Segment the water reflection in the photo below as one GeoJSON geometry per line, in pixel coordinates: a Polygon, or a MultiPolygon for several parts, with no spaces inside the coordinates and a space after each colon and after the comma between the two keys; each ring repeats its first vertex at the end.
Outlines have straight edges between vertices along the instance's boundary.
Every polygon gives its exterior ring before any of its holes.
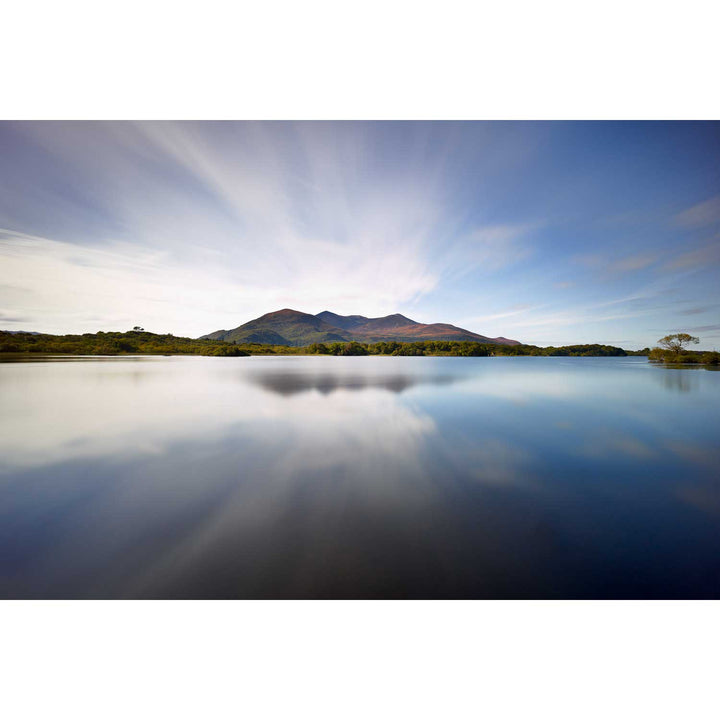
{"type": "Polygon", "coordinates": [[[720,597],[720,534],[716,484],[720,375],[700,372],[690,394],[665,385],[646,363],[545,358],[154,358],[141,361],[0,365],[0,597],[546,597],[720,597]]]}
{"type": "Polygon", "coordinates": [[[696,376],[692,372],[688,372],[683,368],[660,368],[661,373],[660,378],[665,388],[671,391],[683,393],[689,393],[696,390],[698,385],[696,376]]]}
{"type": "Polygon", "coordinates": [[[316,391],[324,395],[340,390],[359,391],[376,388],[399,394],[412,387],[424,384],[446,386],[463,379],[463,375],[420,375],[393,373],[366,375],[357,374],[343,375],[335,373],[291,373],[281,370],[269,370],[249,373],[246,377],[251,382],[271,392],[284,396],[289,396],[310,391],[316,391]]]}
{"type": "Polygon", "coordinates": [[[147,362],[157,358],[159,356],[134,356],[130,355],[114,356],[82,355],[56,355],[26,354],[6,354],[0,353],[0,363],[46,363],[69,362],[76,363],[89,362],[93,363],[104,362],[125,364],[129,362],[147,362]]]}

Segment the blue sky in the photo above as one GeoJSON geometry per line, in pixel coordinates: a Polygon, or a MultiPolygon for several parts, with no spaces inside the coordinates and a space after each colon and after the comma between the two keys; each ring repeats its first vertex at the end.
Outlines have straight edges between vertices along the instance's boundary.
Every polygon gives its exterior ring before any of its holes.
{"type": "Polygon", "coordinates": [[[720,123],[666,122],[320,122],[316,123],[4,122],[0,124],[0,328],[64,333],[130,328],[137,324],[154,331],[193,336],[236,325],[284,306],[316,314],[322,310],[374,316],[400,312],[421,322],[449,322],[489,336],[502,335],[538,345],[601,342],[641,349],[669,332],[688,331],[701,337],[701,348],[720,347],[720,123]]]}

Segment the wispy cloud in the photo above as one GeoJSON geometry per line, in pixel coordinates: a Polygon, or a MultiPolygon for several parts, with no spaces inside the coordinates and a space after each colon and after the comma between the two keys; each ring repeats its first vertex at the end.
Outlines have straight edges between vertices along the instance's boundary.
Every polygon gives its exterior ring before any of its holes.
{"type": "Polygon", "coordinates": [[[690,310],[711,305],[717,298],[720,240],[715,227],[720,199],[710,187],[718,163],[708,139],[717,127],[701,126],[692,135],[667,127],[650,142],[655,125],[641,135],[649,143],[642,163],[629,162],[627,128],[499,123],[152,123],[39,123],[0,123],[0,227],[8,228],[0,243],[0,323],[14,327],[61,332],[142,326],[191,336],[233,326],[280,307],[378,315],[400,311],[419,320],[453,322],[485,334],[553,344],[634,336],[642,347],[652,341],[647,326],[671,328],[693,314],[697,323],[712,324],[715,318],[690,310]],[[679,196],[701,200],[668,223],[667,212],[679,196]],[[681,159],[671,173],[666,165],[668,143],[681,159]]]}
{"type": "MultiPolygon", "coordinates": [[[[429,175],[402,168],[370,183],[372,158],[364,133],[345,126],[278,126],[270,124],[217,124],[216,133],[196,124],[144,123],[132,124],[33,126],[24,130],[70,170],[93,179],[91,196],[122,232],[89,238],[86,232],[60,222],[61,236],[26,234],[13,227],[6,232],[1,253],[24,268],[22,288],[32,321],[47,328],[47,317],[54,316],[53,328],[76,317],[66,329],[85,330],[84,315],[68,311],[69,298],[83,294],[85,303],[104,306],[108,323],[132,316],[151,316],[163,325],[187,333],[208,332],[219,322],[232,326],[284,305],[315,313],[324,309],[380,315],[404,309],[436,287],[444,269],[432,258],[433,242],[443,221],[447,190],[440,169],[429,175]],[[134,295],[152,297],[152,306],[128,311],[134,295]],[[200,326],[200,307],[206,310],[206,320],[200,326]]],[[[494,227],[476,237],[478,249],[476,260],[496,267],[502,262],[499,244],[512,240],[507,232],[494,227]]],[[[63,195],[58,193],[53,211],[65,208],[63,195]]]]}
{"type": "Polygon", "coordinates": [[[154,330],[198,335],[222,327],[233,327],[263,311],[302,304],[299,309],[317,312],[325,307],[342,308],[348,312],[362,306],[382,312],[399,306],[415,293],[431,290],[436,280],[411,264],[401,249],[380,259],[371,255],[359,263],[350,248],[310,242],[303,246],[305,258],[293,257],[290,261],[307,263],[307,269],[279,284],[263,283],[261,274],[253,282],[254,261],[249,257],[243,273],[244,281],[238,282],[223,264],[223,256],[201,265],[140,245],[121,242],[89,247],[0,230],[0,261],[6,274],[15,280],[13,288],[0,288],[0,304],[12,307],[22,295],[23,319],[29,329],[59,332],[131,327],[137,323],[154,330]]]}
{"type": "Polygon", "coordinates": [[[696,326],[688,328],[675,328],[675,332],[707,332],[720,331],[720,324],[710,324],[708,325],[696,326]]]}
{"type": "Polygon", "coordinates": [[[462,235],[442,247],[442,253],[438,259],[439,265],[444,268],[444,276],[456,279],[473,272],[486,275],[494,274],[512,267],[531,257],[535,251],[531,241],[531,235],[542,223],[530,223],[491,225],[481,225],[462,235]]]}
{"type": "Polygon", "coordinates": [[[675,219],[677,223],[684,226],[697,227],[702,227],[720,222],[720,195],[716,195],[687,209],[676,215],[675,219]]]}
{"type": "Polygon", "coordinates": [[[705,306],[701,306],[689,308],[679,311],[679,314],[684,315],[691,315],[702,314],[714,309],[718,306],[713,305],[705,306]]]}
{"type": "Polygon", "coordinates": [[[664,264],[663,269],[671,271],[678,270],[690,270],[710,264],[720,263],[720,236],[717,236],[710,242],[702,246],[686,252],[677,255],[664,264]]]}
{"type": "Polygon", "coordinates": [[[488,322],[514,317],[521,315],[525,315],[531,311],[539,309],[542,306],[533,306],[529,304],[521,304],[499,312],[462,319],[463,324],[474,326],[478,326],[488,322]]]}
{"type": "Polygon", "coordinates": [[[648,252],[625,257],[617,260],[609,264],[608,269],[612,272],[627,272],[644,269],[654,264],[658,260],[659,256],[657,252],[648,252]]]}
{"type": "MultiPolygon", "coordinates": [[[[630,347],[639,341],[609,339],[618,336],[610,333],[620,325],[630,322],[646,322],[650,318],[666,314],[674,309],[675,303],[665,297],[664,288],[648,286],[634,293],[599,302],[581,304],[569,308],[557,303],[529,307],[513,316],[509,315],[501,321],[509,336],[516,337],[535,344],[563,344],[600,341],[604,343],[630,347]]],[[[489,322],[490,316],[481,319],[489,322]]]]}
{"type": "Polygon", "coordinates": [[[610,257],[599,254],[594,254],[580,255],[575,257],[575,262],[585,267],[603,272],[609,274],[621,274],[644,269],[654,264],[659,260],[660,256],[656,251],[652,251],[629,255],[618,258],[610,257]]]}

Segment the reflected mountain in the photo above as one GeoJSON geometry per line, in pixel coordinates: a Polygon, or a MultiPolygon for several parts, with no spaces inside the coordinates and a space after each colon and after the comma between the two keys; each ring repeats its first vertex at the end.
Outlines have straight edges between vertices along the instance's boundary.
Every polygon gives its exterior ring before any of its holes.
{"type": "Polygon", "coordinates": [[[424,385],[447,386],[465,379],[465,375],[455,374],[422,375],[403,373],[388,373],[368,375],[355,374],[349,375],[328,372],[320,373],[290,373],[284,370],[271,370],[247,373],[245,380],[270,392],[286,397],[315,390],[325,396],[339,390],[358,391],[373,389],[379,389],[399,394],[415,386],[424,385]]]}

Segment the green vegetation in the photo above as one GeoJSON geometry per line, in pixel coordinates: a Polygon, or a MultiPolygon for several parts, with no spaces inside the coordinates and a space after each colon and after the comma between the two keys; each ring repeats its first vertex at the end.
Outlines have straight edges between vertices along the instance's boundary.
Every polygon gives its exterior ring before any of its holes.
{"type": "Polygon", "coordinates": [[[699,337],[694,337],[686,333],[679,333],[677,334],[668,335],[658,340],[658,343],[663,349],[676,354],[680,354],[686,345],[699,343],[699,337]]]}
{"type": "Polygon", "coordinates": [[[183,354],[221,356],[244,356],[250,354],[241,348],[224,342],[176,337],[171,334],[160,335],[136,329],[128,332],[99,332],[94,334],[70,335],[59,336],[46,334],[0,332],[0,353],[14,353],[92,355],[115,355],[136,354],[159,355],[179,355],[183,354]]]}
{"type": "Polygon", "coordinates": [[[544,348],[531,345],[503,345],[465,341],[432,341],[402,342],[392,341],[372,343],[344,342],[315,343],[303,347],[257,343],[231,343],[226,341],[177,337],[170,334],[157,334],[137,329],[127,332],[102,332],[77,335],[60,335],[0,332],[0,353],[82,355],[198,355],[209,356],[288,355],[323,355],[346,356],[380,355],[391,356],[561,356],[578,357],[648,355],[651,362],[720,364],[720,352],[677,352],[660,348],[629,351],[613,346],[594,344],[544,348]]]}
{"type": "Polygon", "coordinates": [[[556,356],[624,356],[629,354],[621,348],[603,345],[579,345],[543,348],[530,345],[503,345],[465,341],[435,341],[399,342],[393,341],[372,343],[342,342],[316,343],[303,347],[257,343],[230,343],[226,341],[176,337],[171,334],[156,334],[137,329],[127,332],[101,332],[90,334],[60,336],[45,334],[0,332],[0,353],[107,355],[141,354],[152,355],[178,355],[237,356],[277,354],[282,355],[306,354],[337,355],[447,356],[495,356],[499,355],[556,356]]]}
{"type": "Polygon", "coordinates": [[[693,364],[720,365],[720,352],[712,351],[694,351],[678,352],[678,353],[660,348],[653,348],[650,352],[648,356],[650,362],[672,364],[693,364]]]}
{"type": "Polygon", "coordinates": [[[655,347],[648,354],[649,362],[672,364],[700,364],[716,366],[720,364],[720,353],[714,352],[685,350],[685,345],[700,343],[699,339],[686,333],[679,333],[666,336],[657,341],[660,347],[655,347]]]}
{"type": "Polygon", "coordinates": [[[627,352],[621,348],[603,345],[579,345],[543,348],[530,345],[504,345],[466,341],[428,341],[400,342],[393,341],[373,343],[316,343],[303,348],[287,348],[292,353],[339,355],[381,355],[404,356],[564,356],[627,356],[627,352]]]}

